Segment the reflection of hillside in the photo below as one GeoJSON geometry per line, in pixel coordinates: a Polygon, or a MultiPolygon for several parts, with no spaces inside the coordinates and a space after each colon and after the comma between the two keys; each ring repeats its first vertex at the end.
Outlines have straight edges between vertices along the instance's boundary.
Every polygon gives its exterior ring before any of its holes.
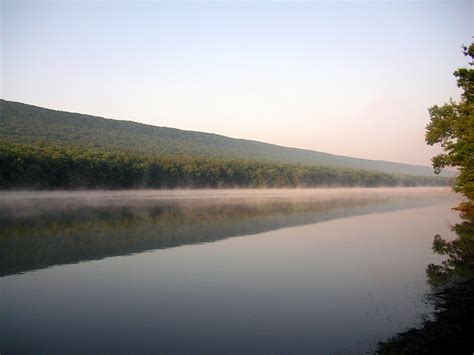
{"type": "Polygon", "coordinates": [[[58,264],[65,264],[113,256],[123,255],[157,249],[174,247],[182,245],[216,241],[234,236],[240,236],[258,233],[286,227],[320,222],[345,217],[383,211],[387,211],[422,205],[427,200],[409,199],[388,200],[380,199],[356,199],[352,198],[323,201],[283,201],[259,203],[189,205],[185,206],[171,202],[158,205],[148,201],[145,205],[135,204],[130,207],[123,206],[79,207],[75,209],[51,209],[41,210],[34,214],[28,213],[21,216],[15,216],[5,213],[0,219],[0,276],[39,269],[58,264]]]}

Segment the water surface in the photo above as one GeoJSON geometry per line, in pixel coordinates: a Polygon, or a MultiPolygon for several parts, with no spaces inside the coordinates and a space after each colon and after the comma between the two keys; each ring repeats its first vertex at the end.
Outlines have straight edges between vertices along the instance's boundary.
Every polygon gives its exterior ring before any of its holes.
{"type": "Polygon", "coordinates": [[[310,353],[361,352],[371,350],[376,342],[416,325],[431,314],[425,271],[427,264],[443,260],[430,251],[434,234],[455,238],[449,227],[460,220],[450,208],[459,202],[458,197],[444,188],[401,189],[226,190],[222,191],[168,191],[0,193],[0,352],[86,352],[243,353],[310,353]]]}

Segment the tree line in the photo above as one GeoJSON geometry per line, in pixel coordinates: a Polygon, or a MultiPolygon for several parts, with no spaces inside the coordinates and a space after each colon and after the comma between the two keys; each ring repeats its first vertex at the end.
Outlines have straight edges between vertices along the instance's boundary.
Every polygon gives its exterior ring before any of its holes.
{"type": "MultiPolygon", "coordinates": [[[[469,199],[471,203],[471,209],[474,209],[473,205],[474,195],[474,69],[468,68],[460,68],[452,74],[457,78],[457,86],[462,90],[461,99],[457,102],[451,99],[442,106],[435,105],[429,108],[430,121],[426,128],[425,141],[430,145],[440,144],[444,151],[431,159],[436,173],[439,173],[443,167],[458,167],[459,173],[454,182],[454,191],[461,193],[469,199]]],[[[468,46],[463,46],[464,55],[468,58],[468,62],[470,66],[474,65],[474,42],[468,46]]]]}
{"type": "Polygon", "coordinates": [[[0,143],[0,188],[7,189],[29,188],[34,189],[93,189],[97,188],[114,189],[137,188],[223,188],[240,187],[257,188],[339,186],[357,186],[366,187],[389,186],[444,186],[450,184],[450,178],[398,175],[371,171],[259,161],[232,159],[202,158],[180,156],[166,157],[158,157],[125,152],[113,152],[101,149],[68,147],[60,147],[48,145],[29,145],[9,143],[0,143]]]}

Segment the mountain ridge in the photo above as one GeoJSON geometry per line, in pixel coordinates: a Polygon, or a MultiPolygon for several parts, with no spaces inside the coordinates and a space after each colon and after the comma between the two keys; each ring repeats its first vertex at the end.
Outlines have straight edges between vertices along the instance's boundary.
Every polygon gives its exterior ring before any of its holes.
{"type": "MultiPolygon", "coordinates": [[[[177,155],[195,157],[212,157],[226,159],[264,160],[272,162],[295,163],[333,167],[360,169],[380,172],[412,175],[433,176],[433,168],[419,165],[351,157],[293,147],[288,147],[242,138],[233,138],[218,134],[152,125],[128,120],[119,120],[74,112],[69,112],[0,99],[0,140],[5,142],[31,144],[44,143],[61,146],[70,145],[78,147],[93,147],[150,154],[160,156],[170,156],[177,155]]],[[[446,170],[442,176],[453,176],[454,172],[446,170]]]]}

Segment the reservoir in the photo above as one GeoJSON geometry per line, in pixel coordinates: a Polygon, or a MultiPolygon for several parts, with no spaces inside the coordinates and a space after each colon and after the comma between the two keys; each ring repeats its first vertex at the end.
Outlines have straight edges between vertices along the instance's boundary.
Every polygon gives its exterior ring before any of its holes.
{"type": "Polygon", "coordinates": [[[430,263],[440,263],[445,259],[431,251],[434,236],[438,234],[449,240],[456,238],[450,227],[461,220],[453,209],[462,200],[448,188],[400,188],[342,189],[252,190],[227,190],[40,192],[0,192],[0,352],[51,353],[234,353],[339,353],[371,351],[381,341],[421,323],[433,315],[426,269],[430,263]]]}

